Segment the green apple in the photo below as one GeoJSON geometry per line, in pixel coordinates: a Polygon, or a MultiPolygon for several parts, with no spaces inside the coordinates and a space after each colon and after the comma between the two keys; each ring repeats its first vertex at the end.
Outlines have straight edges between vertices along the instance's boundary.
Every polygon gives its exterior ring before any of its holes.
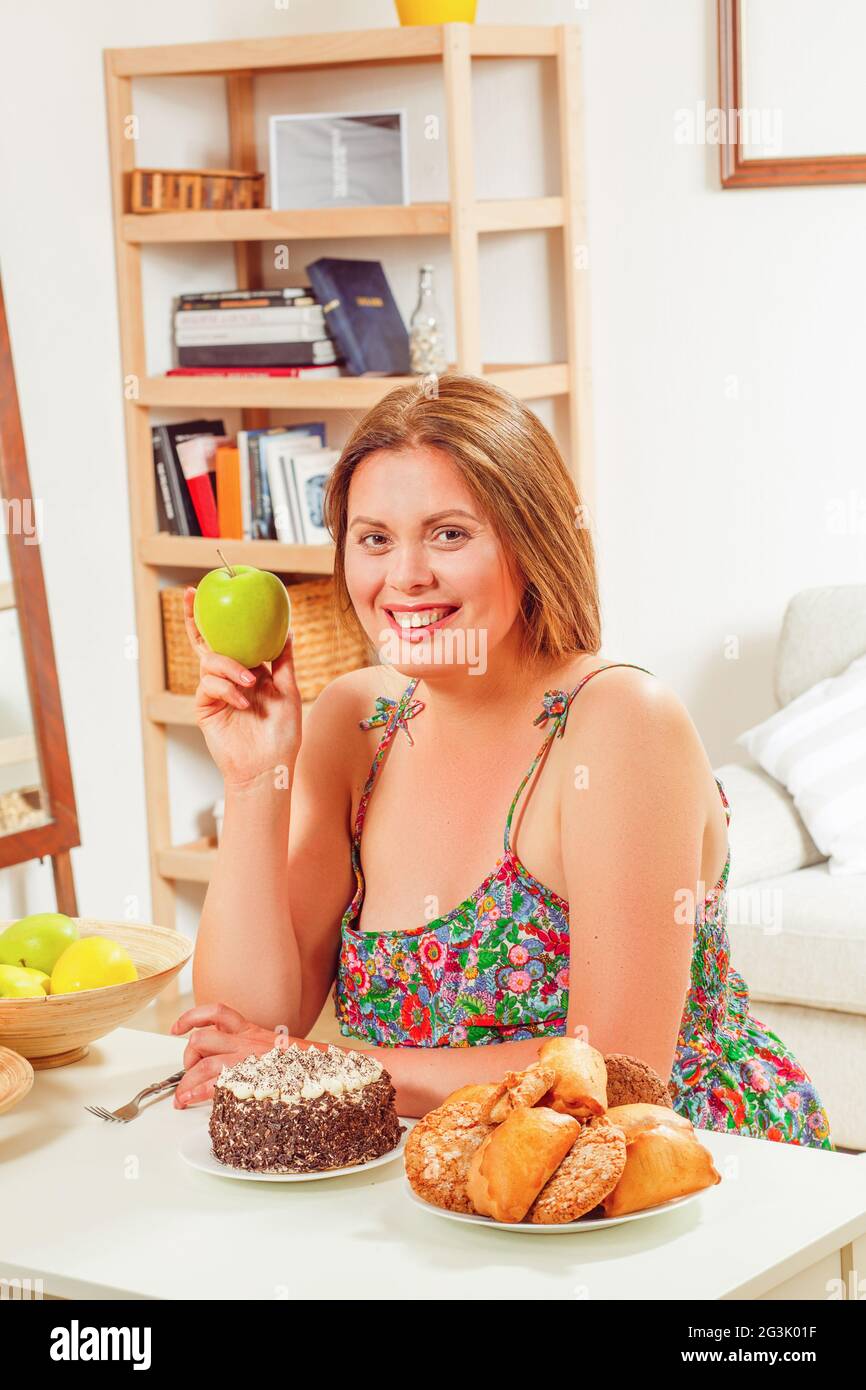
{"type": "Polygon", "coordinates": [[[41,972],[12,965],[0,964],[0,998],[16,999],[46,997],[49,985],[49,977],[41,972]]]}
{"type": "Polygon", "coordinates": [[[232,658],[249,669],[277,658],[285,645],[290,619],[290,606],[286,588],[276,575],[251,566],[228,565],[205,574],[195,590],[194,617],[199,631],[213,651],[232,658]]]}
{"type": "Polygon", "coordinates": [[[58,958],[79,935],[78,930],[73,920],[61,913],[42,913],[24,917],[7,928],[0,936],[0,965],[28,967],[50,975],[58,958]]]}

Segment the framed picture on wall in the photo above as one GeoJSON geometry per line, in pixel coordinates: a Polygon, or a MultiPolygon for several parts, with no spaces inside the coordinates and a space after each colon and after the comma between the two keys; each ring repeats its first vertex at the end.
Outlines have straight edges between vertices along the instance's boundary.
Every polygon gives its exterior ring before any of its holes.
{"type": "Polygon", "coordinates": [[[269,130],[270,162],[270,200],[272,209],[326,208],[348,206],[409,204],[409,192],[404,110],[379,112],[288,114],[271,116],[269,130]]]}
{"type": "Polygon", "coordinates": [[[866,4],[861,0],[830,0],[818,5],[812,0],[718,0],[721,182],[724,188],[866,182],[866,104],[863,100],[863,56],[866,51],[866,4]]]}

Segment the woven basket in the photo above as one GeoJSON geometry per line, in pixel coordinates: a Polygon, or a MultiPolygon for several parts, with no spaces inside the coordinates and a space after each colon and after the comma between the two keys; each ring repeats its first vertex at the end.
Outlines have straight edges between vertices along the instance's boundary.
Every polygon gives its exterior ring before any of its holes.
{"type": "MultiPolygon", "coordinates": [[[[361,636],[346,632],[338,624],[334,601],[333,579],[323,578],[289,585],[295,671],[302,701],[310,702],[337,676],[368,664],[370,659],[367,645],[361,636]]],[[[167,690],[176,694],[194,694],[199,683],[199,660],[189,642],[185,628],[183,588],[162,588],[160,592],[165,642],[167,690]]]]}

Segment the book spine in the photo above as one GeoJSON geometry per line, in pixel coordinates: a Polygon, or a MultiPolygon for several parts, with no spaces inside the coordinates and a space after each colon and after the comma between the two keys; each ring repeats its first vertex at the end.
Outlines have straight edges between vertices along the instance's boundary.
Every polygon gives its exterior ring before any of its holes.
{"type": "Polygon", "coordinates": [[[308,268],[311,282],[324,311],[326,324],[351,374],[362,375],[366,369],[363,352],[350,317],[344,308],[332,279],[324,267],[313,263],[308,268]]]}
{"type": "Polygon", "coordinates": [[[222,302],[244,306],[250,301],[283,305],[290,304],[299,299],[309,299],[314,302],[309,285],[274,289],[253,289],[180,293],[178,300],[193,307],[200,305],[202,309],[209,309],[222,302]]]}
{"type": "Polygon", "coordinates": [[[259,468],[260,446],[260,433],[250,433],[248,447],[248,471],[250,496],[251,534],[253,539],[261,539],[262,505],[259,468]]]}
{"type": "Polygon", "coordinates": [[[261,444],[256,456],[257,464],[257,474],[259,493],[261,518],[260,539],[276,539],[272,498],[270,493],[269,478],[266,460],[262,456],[261,444]]]}
{"type": "Polygon", "coordinates": [[[337,361],[334,345],[329,341],[323,344],[313,343],[274,343],[204,346],[178,346],[178,365],[182,367],[256,366],[299,366],[328,365],[337,361]]]}
{"type": "Polygon", "coordinates": [[[273,509],[276,538],[284,544],[296,544],[299,538],[294,528],[292,511],[287,491],[288,479],[286,465],[281,451],[273,450],[266,453],[268,477],[273,509]]]}
{"type": "Polygon", "coordinates": [[[169,430],[166,426],[158,426],[154,428],[154,437],[158,436],[161,457],[171,495],[177,530],[173,533],[182,536],[199,535],[197,522],[191,525],[190,516],[192,506],[169,430]]]}
{"type": "Polygon", "coordinates": [[[204,308],[193,310],[178,310],[175,315],[175,329],[201,331],[213,328],[224,330],[235,330],[241,328],[275,328],[281,325],[324,325],[324,315],[320,305],[299,306],[275,302],[270,306],[242,308],[204,308]]]}
{"type": "Polygon", "coordinates": [[[199,329],[187,327],[175,329],[175,343],[177,347],[214,346],[242,346],[262,343],[271,344],[300,343],[329,343],[331,340],[323,324],[306,324],[223,328],[212,326],[199,329]]]}
{"type": "Polygon", "coordinates": [[[162,456],[162,446],[157,428],[152,428],[152,446],[156,480],[157,530],[174,535],[178,535],[177,518],[165,466],[162,456]]]}

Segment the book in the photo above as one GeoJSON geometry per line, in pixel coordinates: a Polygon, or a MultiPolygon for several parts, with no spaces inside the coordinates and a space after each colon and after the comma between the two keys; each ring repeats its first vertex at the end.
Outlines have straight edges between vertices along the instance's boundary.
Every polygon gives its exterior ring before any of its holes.
{"type": "Polygon", "coordinates": [[[325,423],[317,422],[273,430],[259,435],[260,485],[261,492],[268,495],[272,533],[278,540],[292,535],[296,543],[300,541],[301,533],[299,516],[292,489],[290,467],[284,466],[284,459],[297,449],[320,449],[324,447],[326,431],[325,423]],[[273,481],[275,468],[282,469],[277,475],[277,499],[274,498],[273,481]],[[278,522],[278,506],[283,508],[278,522]]]}
{"type": "Polygon", "coordinates": [[[331,342],[323,323],[305,323],[233,327],[207,326],[200,330],[193,328],[178,328],[175,332],[175,342],[178,347],[197,346],[239,346],[257,344],[307,343],[327,343],[331,342]]]}
{"type": "Polygon", "coordinates": [[[337,362],[337,353],[334,343],[330,340],[308,343],[260,343],[235,345],[185,346],[178,347],[178,365],[190,367],[249,366],[296,366],[329,365],[337,362]]]}
{"type": "Polygon", "coordinates": [[[409,337],[380,262],[321,257],[306,268],[317,297],[323,306],[329,330],[351,374],[361,376],[410,375],[409,337]]]}
{"type": "Polygon", "coordinates": [[[339,450],[322,449],[315,452],[300,453],[296,452],[292,454],[292,469],[300,513],[302,536],[302,544],[313,545],[330,543],[331,537],[324,523],[323,503],[326,483],[329,475],[340,456],[339,450]]]}
{"type": "Polygon", "coordinates": [[[294,473],[294,458],[310,453],[318,455],[332,452],[323,449],[321,437],[311,436],[307,438],[290,438],[270,439],[266,442],[266,457],[277,539],[287,544],[303,544],[303,524],[294,473]]]}
{"type": "Polygon", "coordinates": [[[332,379],[341,377],[343,373],[340,365],[328,365],[322,366],[312,365],[306,367],[256,366],[234,367],[175,367],[168,370],[165,376],[194,377],[223,377],[256,379],[269,377],[291,379],[307,378],[320,379],[332,379]]]}
{"type": "Polygon", "coordinates": [[[266,306],[272,304],[287,304],[308,299],[311,303],[315,303],[309,286],[301,286],[274,288],[223,290],[202,292],[184,292],[177,297],[177,308],[212,309],[224,304],[228,307],[253,307],[257,305],[266,306]]]}
{"type": "Polygon", "coordinates": [[[243,530],[241,509],[239,453],[236,445],[223,444],[216,447],[216,480],[219,533],[221,538],[243,539],[243,530]]]}
{"type": "Polygon", "coordinates": [[[275,302],[270,305],[223,308],[207,308],[179,310],[175,313],[174,324],[176,331],[200,331],[212,328],[235,330],[242,328],[274,327],[278,325],[317,324],[324,328],[325,321],[322,307],[317,304],[301,305],[275,302]]]}
{"type": "Polygon", "coordinates": [[[215,455],[218,444],[228,444],[228,437],[209,434],[200,434],[177,442],[177,452],[185,481],[193,504],[201,536],[211,538],[219,538],[220,534],[217,508],[215,455]]]}
{"type": "Polygon", "coordinates": [[[196,435],[205,434],[225,435],[222,421],[200,419],[191,421],[151,427],[152,444],[157,485],[157,510],[159,527],[172,534],[184,536],[197,536],[201,534],[195,508],[184,478],[177,451],[178,444],[196,435]]]}

